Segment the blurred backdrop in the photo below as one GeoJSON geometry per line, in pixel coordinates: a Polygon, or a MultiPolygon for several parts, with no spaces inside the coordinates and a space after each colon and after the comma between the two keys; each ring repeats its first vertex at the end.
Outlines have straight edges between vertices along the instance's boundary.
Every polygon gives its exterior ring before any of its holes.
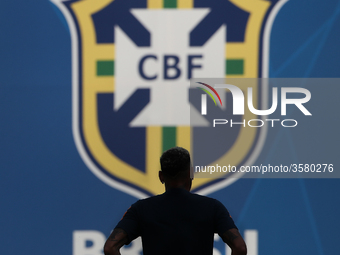
{"type": "MultiPolygon", "coordinates": [[[[340,76],[340,0],[270,0],[266,1],[220,0],[62,0],[11,1],[3,0],[0,10],[0,119],[0,233],[2,254],[47,254],[100,255],[105,240],[129,206],[139,199],[162,193],[164,189],[157,179],[160,155],[165,150],[174,146],[182,146],[190,150],[195,127],[190,126],[188,91],[190,78],[336,78],[340,76]]],[[[247,242],[249,255],[313,254],[318,255],[337,254],[340,223],[338,216],[340,212],[339,199],[340,179],[331,178],[252,178],[194,179],[193,191],[218,199],[227,207],[247,242]]],[[[247,149],[242,148],[235,153],[245,155],[240,161],[252,157],[254,165],[267,164],[333,164],[335,172],[339,172],[338,96],[339,88],[335,85],[325,86],[321,83],[309,88],[307,83],[300,86],[311,90],[312,97],[308,107],[313,116],[292,129],[280,126],[270,129],[262,136],[263,146],[254,154],[260,135],[254,135],[247,149]]],[[[141,254],[140,239],[123,249],[122,254],[134,255],[141,254]]],[[[217,236],[213,253],[223,255],[231,253],[217,236]]],[[[288,114],[290,118],[301,118],[301,113],[293,108],[288,114]]],[[[259,87],[258,100],[263,100],[259,87]]],[[[225,153],[234,146],[232,141],[225,153]]]]}

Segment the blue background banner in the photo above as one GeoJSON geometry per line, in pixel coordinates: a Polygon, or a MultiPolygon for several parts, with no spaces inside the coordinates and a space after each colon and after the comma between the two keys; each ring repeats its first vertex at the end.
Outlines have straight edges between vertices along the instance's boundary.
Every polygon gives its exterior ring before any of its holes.
{"type": "MultiPolygon", "coordinates": [[[[0,30],[2,35],[0,43],[0,165],[0,240],[0,253],[9,255],[21,253],[38,255],[47,254],[97,255],[102,253],[98,248],[130,205],[135,202],[138,198],[108,185],[95,176],[81,158],[76,147],[72,131],[72,52],[69,26],[62,12],[51,2],[46,0],[26,1],[9,1],[5,0],[0,11],[0,30]]],[[[207,195],[221,201],[228,209],[248,244],[250,255],[277,255],[296,254],[323,255],[340,253],[337,244],[340,226],[339,179],[240,179],[230,185],[207,195]]],[[[269,78],[334,78],[340,76],[340,0],[291,0],[284,4],[274,21],[270,38],[269,78]]],[[[321,123],[316,117],[315,124],[297,132],[283,128],[275,129],[275,139],[267,139],[259,159],[263,162],[280,162],[277,151],[287,153],[282,158],[299,163],[311,163],[319,152],[325,161],[320,163],[335,164],[334,170],[339,171],[339,147],[339,134],[326,124],[338,125],[337,108],[333,109],[321,123]],[[306,144],[316,147],[306,149],[306,144]]],[[[321,97],[329,105],[338,98],[331,87],[321,97]]],[[[223,242],[216,237],[215,255],[228,253],[223,242]]],[[[125,254],[139,254],[138,248],[126,248],[125,254]]],[[[322,105],[316,116],[322,116],[322,105]]]]}

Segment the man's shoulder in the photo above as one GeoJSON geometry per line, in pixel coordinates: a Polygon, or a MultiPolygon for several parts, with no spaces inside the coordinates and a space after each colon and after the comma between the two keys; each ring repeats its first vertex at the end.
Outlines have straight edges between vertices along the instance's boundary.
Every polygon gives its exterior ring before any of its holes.
{"type": "Polygon", "coordinates": [[[135,206],[139,206],[148,205],[161,202],[161,201],[165,201],[171,196],[178,196],[178,198],[181,198],[185,200],[191,200],[189,201],[200,203],[211,206],[214,205],[222,205],[222,203],[216,199],[202,195],[185,191],[178,191],[176,195],[176,191],[174,192],[165,192],[165,193],[153,196],[143,199],[138,200],[135,204],[135,206]]]}
{"type": "Polygon", "coordinates": [[[188,200],[211,204],[220,203],[217,199],[194,193],[184,190],[180,189],[176,189],[169,192],[165,192],[165,193],[140,200],[140,203],[149,203],[162,201],[166,200],[170,197],[175,197],[180,199],[181,198],[185,200],[188,199],[188,200]]]}
{"type": "Polygon", "coordinates": [[[139,200],[134,203],[135,206],[140,206],[144,204],[152,203],[157,202],[163,199],[164,194],[159,194],[161,195],[157,195],[149,197],[142,199],[139,200]]]}
{"type": "Polygon", "coordinates": [[[212,204],[220,203],[217,199],[213,198],[198,194],[194,193],[191,193],[191,197],[196,200],[212,204]]]}

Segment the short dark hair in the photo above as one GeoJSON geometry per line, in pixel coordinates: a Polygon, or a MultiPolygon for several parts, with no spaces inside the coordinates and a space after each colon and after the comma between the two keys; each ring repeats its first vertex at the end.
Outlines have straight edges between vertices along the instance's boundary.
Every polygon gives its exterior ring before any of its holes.
{"type": "Polygon", "coordinates": [[[160,159],[161,169],[162,171],[167,177],[174,178],[181,176],[181,173],[185,173],[186,171],[190,169],[190,156],[189,152],[185,149],[181,147],[175,147],[168,150],[163,153],[160,159]]]}

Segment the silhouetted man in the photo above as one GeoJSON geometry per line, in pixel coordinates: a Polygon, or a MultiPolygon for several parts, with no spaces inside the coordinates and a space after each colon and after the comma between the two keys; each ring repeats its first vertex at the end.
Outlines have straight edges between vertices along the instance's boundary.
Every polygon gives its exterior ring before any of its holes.
{"type": "Polygon", "coordinates": [[[190,193],[192,182],[190,171],[192,170],[189,152],[183,148],[175,147],[163,153],[160,160],[161,166],[161,171],[159,171],[159,178],[162,183],[165,183],[165,193],[152,197],[138,201],[131,206],[117,225],[106,242],[104,248],[105,255],[115,255],[120,254],[119,250],[124,244],[128,244],[141,235],[144,255],[209,255],[213,254],[213,249],[214,233],[218,233],[222,237],[223,241],[229,245],[232,251],[232,255],[245,255],[247,251],[245,243],[226,208],[218,200],[190,193]]]}

